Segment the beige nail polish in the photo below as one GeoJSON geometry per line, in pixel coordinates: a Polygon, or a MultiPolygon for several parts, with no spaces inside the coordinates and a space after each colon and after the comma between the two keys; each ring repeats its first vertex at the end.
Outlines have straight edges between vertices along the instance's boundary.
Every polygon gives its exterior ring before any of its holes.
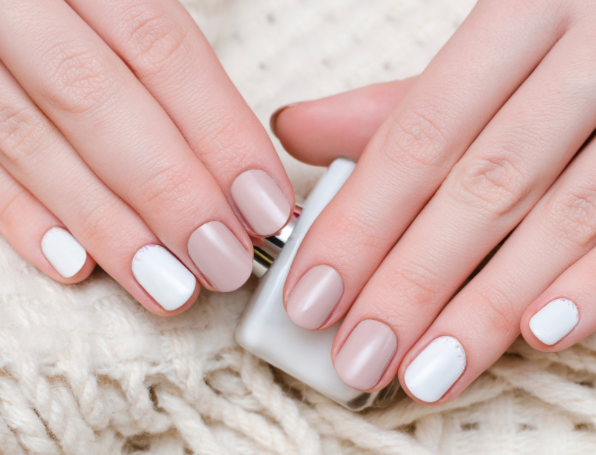
{"type": "Polygon", "coordinates": [[[254,169],[243,173],[236,178],[231,187],[231,193],[236,205],[249,225],[256,234],[265,236],[275,234],[285,225],[290,215],[291,208],[290,204],[281,190],[270,176],[264,170],[254,169]]]}
{"type": "Polygon", "coordinates": [[[343,281],[339,273],[332,267],[325,265],[319,265],[310,269],[299,281],[288,299],[287,306],[287,311],[290,318],[294,323],[300,327],[310,330],[315,330],[322,326],[329,317],[343,294],[343,281]]]}
{"type": "Polygon", "coordinates": [[[377,384],[394,355],[397,348],[397,339],[392,329],[385,324],[375,320],[363,320],[353,330],[336,357],[334,365],[339,377],[347,384],[355,389],[364,390],[370,389],[377,384]]]}
{"type": "MultiPolygon", "coordinates": [[[[300,245],[315,220],[348,178],[356,165],[347,159],[337,159],[307,198],[302,210],[295,210],[289,223],[277,235],[266,238],[255,249],[253,273],[260,278],[260,282],[247,306],[243,317],[236,330],[236,340],[245,349],[350,410],[360,410],[370,407],[383,407],[391,403],[400,386],[396,378],[381,391],[367,393],[353,388],[341,380],[334,368],[330,353],[340,322],[324,330],[307,330],[293,323],[283,305],[283,293],[286,277],[300,245]]],[[[334,273],[329,272],[335,291],[328,300],[328,307],[332,306],[331,302],[341,297],[340,286],[343,290],[343,281],[333,278],[334,273]]],[[[306,278],[307,274],[301,279],[315,282],[304,287],[311,290],[327,280],[318,275],[306,278]]],[[[316,296],[328,293],[316,291],[316,296]]],[[[310,314],[310,310],[306,310],[304,314],[310,314]]]]}
{"type": "Polygon", "coordinates": [[[252,258],[232,232],[222,223],[217,221],[213,221],[203,225],[193,232],[188,241],[188,252],[194,263],[209,282],[217,290],[223,292],[233,291],[243,285],[249,277],[252,271],[252,258]]]}

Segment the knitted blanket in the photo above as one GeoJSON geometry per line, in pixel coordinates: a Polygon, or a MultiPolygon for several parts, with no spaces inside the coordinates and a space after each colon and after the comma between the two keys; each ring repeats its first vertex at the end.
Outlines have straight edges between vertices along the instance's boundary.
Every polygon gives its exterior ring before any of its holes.
{"type": "MultiPolygon", "coordinates": [[[[596,452],[596,337],[592,337],[559,354],[538,353],[519,339],[500,360],[451,403],[435,407],[418,405],[402,393],[391,408],[351,413],[243,351],[234,341],[233,330],[256,283],[254,279],[236,293],[219,294],[202,291],[198,302],[187,313],[168,319],[149,314],[99,268],[84,282],[73,287],[55,284],[22,259],[0,238],[0,452],[4,454],[153,454],[158,455],[213,454],[330,454],[583,454],[596,452]]],[[[461,22],[473,5],[473,0],[187,0],[185,4],[206,33],[234,82],[265,125],[271,112],[281,104],[327,95],[370,83],[406,77],[420,72],[461,22]]],[[[300,199],[307,194],[323,170],[299,164],[277,147],[300,199]]]]}

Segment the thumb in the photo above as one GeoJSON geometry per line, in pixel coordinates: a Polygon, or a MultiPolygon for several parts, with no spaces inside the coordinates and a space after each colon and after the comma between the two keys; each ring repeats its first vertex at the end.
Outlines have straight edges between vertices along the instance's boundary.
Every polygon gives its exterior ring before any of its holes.
{"type": "Polygon", "coordinates": [[[376,84],[316,100],[285,106],[277,110],[271,117],[271,129],[288,152],[299,160],[313,165],[328,166],[335,158],[344,157],[357,161],[368,142],[378,128],[414,83],[416,76],[405,80],[376,84]]]}

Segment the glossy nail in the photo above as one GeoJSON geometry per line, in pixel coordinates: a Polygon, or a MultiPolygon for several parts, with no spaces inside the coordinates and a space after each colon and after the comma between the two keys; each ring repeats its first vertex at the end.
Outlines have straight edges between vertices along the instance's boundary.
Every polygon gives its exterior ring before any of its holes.
{"type": "Polygon", "coordinates": [[[577,307],[572,301],[564,298],[560,298],[552,301],[545,306],[530,319],[529,326],[534,335],[543,343],[547,345],[553,345],[569,334],[579,321],[579,315],[577,307]]]}
{"type": "Polygon", "coordinates": [[[213,221],[203,225],[194,231],[188,242],[188,252],[193,261],[211,285],[217,290],[223,292],[233,291],[243,285],[249,277],[252,271],[252,258],[232,232],[222,223],[217,221],[213,221]]]}
{"type": "Polygon", "coordinates": [[[58,273],[65,278],[69,278],[77,274],[86,262],[87,254],[85,250],[67,230],[58,227],[54,227],[47,231],[41,241],[41,248],[43,253],[46,258],[58,273]]]}
{"type": "Polygon", "coordinates": [[[355,327],[337,355],[334,363],[335,369],[342,381],[354,389],[363,390],[368,390],[376,385],[387,368],[397,349],[397,339],[392,329],[385,324],[375,320],[364,320],[355,327]]]}
{"type": "Polygon", "coordinates": [[[251,228],[257,235],[271,235],[283,228],[290,215],[291,206],[283,193],[272,178],[263,170],[254,169],[245,172],[236,178],[231,187],[231,193],[236,205],[251,228]]]}
{"type": "Polygon", "coordinates": [[[311,330],[315,330],[322,326],[329,317],[343,294],[343,281],[339,273],[332,267],[325,265],[319,265],[312,268],[301,278],[288,298],[287,307],[287,311],[288,315],[293,322],[300,327],[311,330]]]}
{"type": "Polygon", "coordinates": [[[404,376],[405,384],[411,393],[421,401],[432,403],[437,401],[449,390],[465,370],[466,362],[466,354],[460,342],[455,338],[448,336],[442,336],[432,341],[412,362],[407,368],[404,376]]]}
{"type": "Polygon", "coordinates": [[[196,285],[196,279],[192,273],[174,256],[166,249],[158,245],[145,245],[135,255],[132,262],[132,271],[137,281],[158,304],[168,311],[172,311],[177,309],[187,302],[194,292],[196,285]]]}

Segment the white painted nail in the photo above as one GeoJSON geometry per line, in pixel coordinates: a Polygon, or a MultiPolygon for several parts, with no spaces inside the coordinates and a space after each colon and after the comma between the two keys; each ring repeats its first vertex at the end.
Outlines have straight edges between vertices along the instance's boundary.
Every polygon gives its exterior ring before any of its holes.
{"type": "Polygon", "coordinates": [[[65,278],[69,278],[77,274],[86,262],[87,254],[85,250],[67,230],[57,227],[48,230],[41,240],[41,248],[44,255],[57,272],[65,278]]]}
{"type": "Polygon", "coordinates": [[[132,262],[132,268],[133,274],[139,283],[158,304],[168,311],[176,310],[184,304],[192,295],[196,286],[196,280],[193,274],[175,257],[166,249],[158,245],[148,245],[141,248],[135,255],[132,262]]]}
{"type": "Polygon", "coordinates": [[[547,345],[554,345],[568,334],[577,324],[579,320],[579,315],[577,307],[571,300],[561,298],[552,301],[545,306],[530,319],[529,326],[534,335],[543,343],[547,345]]]}
{"type": "Polygon", "coordinates": [[[466,369],[466,354],[460,342],[455,338],[448,336],[442,336],[432,341],[413,361],[406,370],[404,377],[405,383],[410,392],[417,398],[425,402],[436,402],[449,390],[466,369]]]}

